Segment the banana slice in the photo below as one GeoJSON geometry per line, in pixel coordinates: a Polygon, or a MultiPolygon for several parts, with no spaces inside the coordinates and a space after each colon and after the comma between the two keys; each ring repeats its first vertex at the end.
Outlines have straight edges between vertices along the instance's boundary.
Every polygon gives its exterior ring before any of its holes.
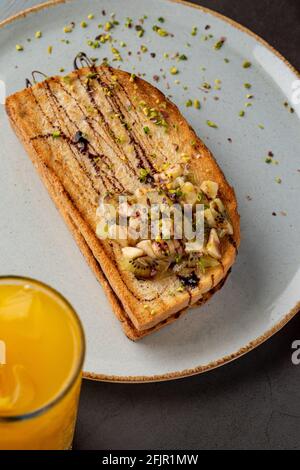
{"type": "Polygon", "coordinates": [[[125,259],[126,258],[128,260],[133,260],[137,258],[141,257],[145,254],[143,250],[139,248],[135,247],[124,247],[126,248],[122,248],[122,253],[125,259]]]}
{"type": "Polygon", "coordinates": [[[181,186],[181,190],[183,194],[185,201],[188,204],[192,204],[192,205],[196,203],[198,199],[198,195],[196,191],[195,187],[192,183],[188,182],[186,182],[181,186]]]}
{"type": "Polygon", "coordinates": [[[206,248],[207,254],[218,260],[222,258],[222,257],[220,249],[220,241],[216,230],[213,228],[212,230],[211,228],[209,239],[206,248]]]}
{"type": "Polygon", "coordinates": [[[211,209],[206,209],[204,212],[204,216],[206,221],[210,228],[212,228],[216,227],[216,221],[211,209]]]}
{"type": "Polygon", "coordinates": [[[215,199],[218,193],[219,187],[219,185],[213,181],[207,180],[202,183],[200,187],[203,193],[211,199],[215,199]]]}

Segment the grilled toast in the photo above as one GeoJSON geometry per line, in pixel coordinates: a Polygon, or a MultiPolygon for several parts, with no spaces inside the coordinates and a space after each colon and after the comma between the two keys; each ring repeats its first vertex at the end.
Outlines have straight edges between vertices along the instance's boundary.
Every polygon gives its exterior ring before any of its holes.
{"type": "Polygon", "coordinates": [[[6,103],[6,110],[12,126],[26,149],[49,192],[72,232],[80,248],[105,290],[116,314],[129,338],[136,340],[175,320],[190,307],[208,300],[223,284],[235,260],[240,241],[239,217],[235,195],[210,152],[184,119],[175,105],[168,100],[160,91],[145,81],[126,72],[106,66],[82,68],[71,73],[66,77],[53,77],[8,97],[6,103]],[[184,285],[180,276],[170,268],[167,275],[141,278],[122,266],[122,247],[116,240],[100,239],[97,235],[97,212],[100,197],[109,194],[126,194],[147,193],[155,184],[155,176],[162,175],[163,169],[181,165],[183,160],[188,163],[188,172],[193,175],[193,182],[199,188],[203,182],[212,181],[218,186],[218,199],[223,203],[231,228],[223,237],[219,245],[220,252],[217,264],[197,272],[196,283],[184,285]]]}

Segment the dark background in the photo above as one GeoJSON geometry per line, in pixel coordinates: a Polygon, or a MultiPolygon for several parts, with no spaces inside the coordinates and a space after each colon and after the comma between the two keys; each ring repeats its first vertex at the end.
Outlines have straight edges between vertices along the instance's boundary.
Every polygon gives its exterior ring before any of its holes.
{"type": "MultiPolygon", "coordinates": [[[[148,384],[113,384],[84,381],[81,398],[74,449],[141,449],[145,450],[164,449],[300,449],[300,366],[294,366],[291,361],[291,346],[293,341],[300,338],[300,314],[278,334],[259,348],[233,363],[201,376],[166,383],[148,384]]],[[[300,0],[199,0],[194,2],[215,10],[241,23],[265,39],[288,59],[300,71],[300,0]]],[[[45,0],[0,0],[0,19],[7,17],[45,0]]]]}
{"type": "MultiPolygon", "coordinates": [[[[204,375],[172,382],[152,384],[113,384],[84,381],[74,445],[75,449],[243,449],[300,449],[300,366],[293,366],[291,360],[291,343],[300,337],[300,314],[278,334],[259,348],[233,363],[204,375]]],[[[203,0],[195,2],[224,14],[241,23],[265,39],[286,57],[300,71],[300,0],[203,0]]]]}

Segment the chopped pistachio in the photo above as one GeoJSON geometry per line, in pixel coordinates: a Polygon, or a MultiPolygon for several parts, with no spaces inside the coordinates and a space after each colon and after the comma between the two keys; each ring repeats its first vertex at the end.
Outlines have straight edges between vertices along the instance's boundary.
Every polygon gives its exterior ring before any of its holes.
{"type": "Polygon", "coordinates": [[[244,67],[246,69],[251,67],[252,65],[253,64],[249,61],[244,61],[243,65],[243,69],[244,67]]]}
{"type": "Polygon", "coordinates": [[[270,157],[268,157],[265,159],[265,163],[270,164],[272,163],[272,158],[270,157]]]}
{"type": "Polygon", "coordinates": [[[48,46],[48,50],[47,48],[48,54],[52,54],[53,48],[53,46],[48,46]]]}
{"type": "Polygon", "coordinates": [[[63,29],[63,32],[66,33],[71,33],[73,30],[73,26],[71,25],[67,25],[69,26],[65,26],[63,29]]]}
{"type": "Polygon", "coordinates": [[[126,43],[123,41],[121,41],[120,44],[121,47],[126,47],[126,43]]]}
{"type": "Polygon", "coordinates": [[[141,52],[145,53],[149,50],[148,49],[145,45],[141,45],[140,50],[141,48],[141,52]]]}
{"type": "Polygon", "coordinates": [[[140,175],[139,179],[142,183],[146,182],[147,178],[148,174],[149,176],[150,171],[147,169],[142,168],[140,171],[140,175]]]}
{"type": "Polygon", "coordinates": [[[89,46],[95,49],[99,48],[100,46],[100,45],[99,41],[94,41],[88,40],[87,43],[89,46]]]}
{"type": "Polygon", "coordinates": [[[59,72],[62,73],[66,70],[62,67],[63,68],[60,68],[59,72]]]}
{"type": "Polygon", "coordinates": [[[144,126],[146,127],[143,127],[143,130],[146,135],[149,135],[150,134],[150,130],[148,126],[144,126]]]}
{"type": "Polygon", "coordinates": [[[179,73],[179,72],[177,68],[173,66],[173,67],[170,68],[170,73],[173,75],[175,75],[179,73]]]}
{"type": "Polygon", "coordinates": [[[72,81],[72,78],[71,77],[67,75],[68,76],[63,77],[63,79],[64,83],[70,85],[72,81]]]}
{"type": "Polygon", "coordinates": [[[162,17],[159,17],[158,20],[160,23],[164,23],[165,21],[166,20],[162,17]]]}
{"type": "Polygon", "coordinates": [[[207,82],[205,82],[202,84],[202,88],[206,90],[210,90],[211,89],[211,85],[207,82]]]}
{"type": "Polygon", "coordinates": [[[244,86],[246,89],[251,89],[252,87],[253,86],[249,83],[245,83],[244,86]]]}
{"type": "Polygon", "coordinates": [[[40,38],[42,37],[42,32],[41,31],[37,31],[35,34],[35,38],[39,39],[40,38]]]}
{"type": "Polygon", "coordinates": [[[225,38],[221,38],[214,46],[215,51],[216,50],[220,50],[223,46],[226,40],[225,38]]]}
{"type": "Polygon", "coordinates": [[[245,107],[251,107],[252,105],[252,103],[248,102],[246,102],[245,105],[245,107]]]}
{"type": "Polygon", "coordinates": [[[126,19],[125,26],[125,27],[130,28],[132,27],[133,20],[132,19],[127,17],[126,19]]]}
{"type": "Polygon", "coordinates": [[[83,28],[85,28],[89,25],[84,21],[83,20],[80,24],[80,26],[83,28]]]}
{"type": "Polygon", "coordinates": [[[61,134],[59,130],[56,130],[58,131],[54,131],[52,134],[52,137],[55,138],[61,137],[60,136],[61,134]]]}
{"type": "Polygon", "coordinates": [[[192,29],[191,34],[192,36],[196,36],[198,31],[198,29],[195,25],[192,29]]]}
{"type": "Polygon", "coordinates": [[[264,125],[260,124],[259,123],[258,127],[263,130],[265,129],[264,125]]]}
{"type": "Polygon", "coordinates": [[[106,22],[104,26],[104,30],[107,32],[111,30],[114,26],[112,22],[108,21],[110,22],[106,22]]]}
{"type": "Polygon", "coordinates": [[[152,29],[160,36],[163,37],[169,36],[169,34],[165,29],[161,28],[156,25],[154,25],[152,29]]]}
{"type": "Polygon", "coordinates": [[[282,179],[280,177],[276,177],[275,180],[277,184],[282,184],[282,179]]]}
{"type": "Polygon", "coordinates": [[[239,112],[239,116],[242,117],[246,116],[245,115],[245,111],[243,110],[242,110],[239,112]]]}
{"type": "Polygon", "coordinates": [[[224,58],[224,62],[228,64],[229,62],[230,64],[230,60],[228,58],[224,58]]]}
{"type": "Polygon", "coordinates": [[[90,20],[94,19],[94,14],[89,14],[88,17],[89,21],[90,20]]]}
{"type": "Polygon", "coordinates": [[[95,72],[91,72],[87,74],[86,78],[89,79],[93,79],[97,77],[99,75],[95,72]]]}
{"type": "Polygon", "coordinates": [[[186,61],[187,60],[187,56],[185,54],[181,54],[180,56],[179,54],[178,60],[181,60],[186,61]]]}
{"type": "Polygon", "coordinates": [[[118,55],[119,53],[118,49],[114,48],[116,47],[111,47],[111,50],[114,55],[118,55]]]}
{"type": "Polygon", "coordinates": [[[185,106],[186,104],[186,107],[190,107],[194,104],[193,103],[191,99],[190,98],[187,102],[186,100],[185,106]]]}
{"type": "Polygon", "coordinates": [[[136,76],[133,72],[130,77],[130,82],[134,82],[136,78],[136,76]]]}
{"type": "Polygon", "coordinates": [[[169,54],[168,53],[164,53],[163,56],[166,60],[167,59],[169,58],[169,54]]]}
{"type": "Polygon", "coordinates": [[[209,127],[214,128],[218,128],[218,125],[214,122],[210,120],[207,120],[206,122],[209,127]]]}
{"type": "Polygon", "coordinates": [[[248,99],[253,99],[254,97],[255,96],[251,94],[247,94],[246,97],[248,99]]]}
{"type": "Polygon", "coordinates": [[[22,45],[18,44],[16,46],[16,50],[19,51],[23,51],[24,49],[24,47],[22,45]]]}
{"type": "Polygon", "coordinates": [[[195,109],[200,109],[201,107],[200,101],[197,99],[195,99],[193,103],[195,109]]]}

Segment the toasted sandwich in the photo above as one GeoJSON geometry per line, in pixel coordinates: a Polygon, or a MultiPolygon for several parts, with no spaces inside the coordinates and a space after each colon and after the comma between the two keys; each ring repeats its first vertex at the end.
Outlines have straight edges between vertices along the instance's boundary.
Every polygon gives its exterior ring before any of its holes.
{"type": "Polygon", "coordinates": [[[177,107],[152,85],[134,75],[106,66],[80,68],[64,77],[52,77],[14,94],[6,99],[6,110],[13,128],[24,146],[54,201],[69,227],[87,261],[100,281],[127,336],[134,341],[176,320],[190,307],[204,303],[223,285],[235,260],[240,242],[240,229],[236,197],[211,153],[182,116],[177,107]],[[202,241],[184,237],[175,237],[176,225],[174,211],[180,212],[184,205],[188,205],[193,218],[196,206],[200,206],[203,224],[202,241]],[[163,211],[153,216],[158,231],[145,234],[139,232],[143,215],[141,210],[136,209],[138,205],[149,208],[162,206],[171,212],[167,234],[163,233],[163,211]],[[114,219],[109,216],[109,207],[114,207],[114,219]]]}

